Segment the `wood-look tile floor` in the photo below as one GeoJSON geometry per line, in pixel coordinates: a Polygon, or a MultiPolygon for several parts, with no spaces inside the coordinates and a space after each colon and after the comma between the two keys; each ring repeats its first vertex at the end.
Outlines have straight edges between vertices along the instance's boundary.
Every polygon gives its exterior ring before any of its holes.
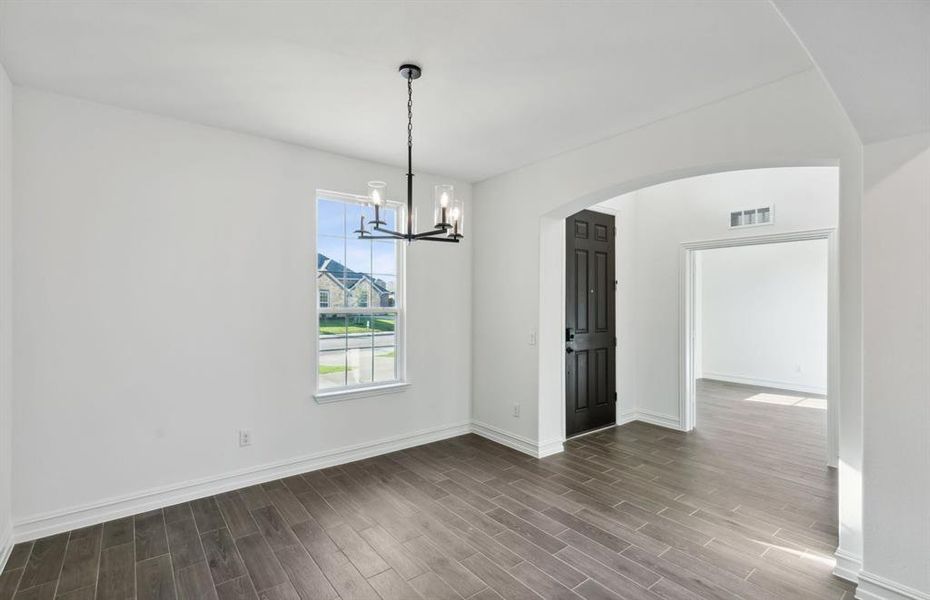
{"type": "Polygon", "coordinates": [[[0,600],[160,600],[205,598],[210,600],[437,599],[623,598],[628,599],[852,599],[852,586],[830,575],[836,537],[835,474],[823,466],[825,412],[799,401],[779,402],[773,391],[703,381],[699,385],[698,428],[688,435],[637,422],[568,441],[565,452],[539,461],[475,436],[469,435],[129,517],[16,546],[0,578],[0,600]]]}

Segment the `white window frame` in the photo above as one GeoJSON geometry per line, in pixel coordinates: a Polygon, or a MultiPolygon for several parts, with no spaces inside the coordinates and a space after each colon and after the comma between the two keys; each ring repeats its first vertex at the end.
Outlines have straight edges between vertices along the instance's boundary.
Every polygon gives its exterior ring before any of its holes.
{"type": "Polygon", "coordinates": [[[320,308],[330,308],[330,291],[328,290],[318,289],[318,304],[320,308]],[[325,307],[324,303],[323,294],[325,294],[325,307]]]}
{"type": "MultiPolygon", "coordinates": [[[[371,307],[370,297],[368,307],[319,307],[319,298],[318,271],[313,274],[314,295],[313,328],[314,334],[313,354],[313,371],[315,384],[314,399],[319,403],[327,403],[364,397],[375,396],[402,391],[409,386],[406,370],[406,244],[396,242],[396,288],[394,292],[394,307],[371,307]],[[319,317],[326,314],[393,314],[395,318],[395,379],[390,381],[372,382],[322,389],[319,386],[320,344],[319,331],[319,317]]],[[[319,244],[317,242],[317,213],[319,200],[336,200],[350,203],[365,204],[368,197],[325,190],[317,190],[313,203],[313,264],[316,269],[319,244]]],[[[399,219],[403,203],[389,201],[388,205],[397,210],[399,219]]]]}

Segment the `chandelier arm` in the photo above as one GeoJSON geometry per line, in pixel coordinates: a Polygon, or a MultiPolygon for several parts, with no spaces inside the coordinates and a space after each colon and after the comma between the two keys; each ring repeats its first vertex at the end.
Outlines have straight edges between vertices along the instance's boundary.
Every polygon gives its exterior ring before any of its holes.
{"type": "Polygon", "coordinates": [[[403,234],[395,235],[388,235],[376,236],[368,234],[363,234],[365,235],[360,235],[358,239],[363,240],[370,240],[383,239],[390,240],[407,239],[403,234]]]}
{"type": "Polygon", "coordinates": [[[447,230],[442,228],[415,234],[413,234],[413,239],[423,239],[429,237],[441,235],[447,235],[447,230]]]}
{"type": "Polygon", "coordinates": [[[419,241],[429,241],[440,242],[455,243],[459,243],[459,238],[443,237],[415,237],[414,240],[419,241]]]}
{"type": "Polygon", "coordinates": [[[405,237],[405,234],[397,231],[379,227],[379,226],[371,228],[375,231],[395,237],[400,238],[405,237]]]}
{"type": "Polygon", "coordinates": [[[365,240],[377,240],[381,239],[390,240],[423,241],[433,241],[454,243],[458,243],[461,236],[457,237],[445,236],[447,237],[439,237],[446,232],[440,230],[427,232],[409,235],[391,231],[388,231],[389,235],[372,235],[367,232],[359,235],[358,239],[365,240]]]}

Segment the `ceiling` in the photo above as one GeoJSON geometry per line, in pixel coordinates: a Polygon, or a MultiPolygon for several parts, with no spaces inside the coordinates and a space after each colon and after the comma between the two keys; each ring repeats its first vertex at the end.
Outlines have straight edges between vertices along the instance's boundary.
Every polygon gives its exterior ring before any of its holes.
{"type": "Polygon", "coordinates": [[[930,3],[926,0],[904,0],[825,2],[813,2],[809,0],[774,0],[777,7],[804,44],[841,102],[864,143],[870,143],[907,135],[930,131],[930,3]]]}
{"type": "Polygon", "coordinates": [[[406,89],[395,68],[405,60],[421,63],[425,76],[415,83],[414,109],[415,165],[418,169],[475,181],[543,159],[810,68],[810,57],[768,1],[493,2],[93,2],[80,0],[49,2],[3,0],[0,6],[0,56],[14,83],[396,165],[405,163],[406,89]]]}

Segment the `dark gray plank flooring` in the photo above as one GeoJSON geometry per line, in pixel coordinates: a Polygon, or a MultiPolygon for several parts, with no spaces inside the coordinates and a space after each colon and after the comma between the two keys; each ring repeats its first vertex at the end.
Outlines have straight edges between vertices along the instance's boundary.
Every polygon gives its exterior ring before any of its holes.
{"type": "Polygon", "coordinates": [[[830,574],[836,538],[836,474],[824,467],[825,411],[791,393],[704,381],[698,384],[698,428],[689,435],[637,422],[568,441],[565,452],[539,461],[476,436],[465,436],[194,501],[18,545],[0,576],[0,600],[188,600],[523,599],[718,599],[853,599],[853,587],[830,574]]]}

